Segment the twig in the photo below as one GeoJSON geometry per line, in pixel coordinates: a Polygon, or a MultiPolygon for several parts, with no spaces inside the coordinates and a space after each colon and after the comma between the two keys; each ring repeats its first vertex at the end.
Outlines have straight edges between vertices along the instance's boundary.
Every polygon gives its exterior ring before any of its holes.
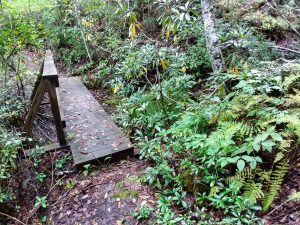
{"type": "Polygon", "coordinates": [[[287,51],[292,52],[298,54],[300,54],[300,52],[293,49],[285,48],[287,47],[276,46],[272,46],[272,48],[277,48],[278,49],[287,51]]]}
{"type": "Polygon", "coordinates": [[[268,215],[272,214],[272,213],[282,207],[285,203],[289,202],[289,199],[286,200],[279,205],[277,206],[266,215],[268,215]]]}
{"type": "Polygon", "coordinates": [[[7,214],[0,212],[0,215],[6,216],[7,217],[23,225],[27,225],[18,219],[7,214]]]}

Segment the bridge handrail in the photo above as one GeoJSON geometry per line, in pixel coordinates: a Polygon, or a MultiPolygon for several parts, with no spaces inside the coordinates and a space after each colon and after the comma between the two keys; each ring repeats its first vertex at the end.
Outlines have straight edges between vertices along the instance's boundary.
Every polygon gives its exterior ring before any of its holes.
{"type": "Polygon", "coordinates": [[[46,50],[46,52],[43,67],[42,79],[45,79],[54,80],[57,88],[59,86],[58,77],[58,72],[54,62],[53,55],[51,51],[52,50],[46,50]]]}

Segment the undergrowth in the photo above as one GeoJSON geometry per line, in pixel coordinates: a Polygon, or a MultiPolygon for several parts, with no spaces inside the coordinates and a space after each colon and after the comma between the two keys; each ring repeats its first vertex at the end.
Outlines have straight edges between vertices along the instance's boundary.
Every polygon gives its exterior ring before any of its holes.
{"type": "MultiPolygon", "coordinates": [[[[287,59],[279,59],[279,54],[270,38],[270,31],[291,32],[299,27],[299,21],[295,16],[298,12],[294,1],[277,5],[260,1],[246,1],[236,0],[216,2],[217,28],[224,60],[224,69],[216,74],[212,72],[207,50],[200,5],[193,1],[136,1],[126,4],[122,1],[81,1],[77,20],[72,1],[58,1],[51,18],[44,18],[45,30],[49,34],[46,44],[55,50],[59,60],[67,66],[69,74],[83,77],[83,81],[91,88],[105,88],[112,92],[112,103],[117,109],[115,120],[127,134],[133,137],[142,159],[149,161],[151,165],[145,172],[146,180],[158,193],[157,207],[153,212],[154,224],[262,224],[261,215],[269,211],[282,186],[289,171],[297,159],[300,136],[299,100],[300,88],[300,62],[293,54],[287,59]],[[290,13],[287,19],[280,16],[286,12],[290,13]],[[274,13],[260,13],[266,8],[274,13]],[[91,51],[91,60],[87,56],[87,50],[91,51]]],[[[10,161],[16,153],[19,141],[8,142],[10,147],[5,147],[8,139],[3,138],[1,154],[8,152],[13,155],[2,164],[1,175],[14,166],[10,161]]],[[[4,112],[6,121],[22,112],[23,105],[17,101],[14,105],[4,108],[2,101],[0,110],[4,112]],[[21,108],[16,113],[12,108],[21,108]]],[[[145,221],[152,212],[145,206],[141,206],[137,218],[145,221]]],[[[4,96],[10,101],[7,89],[4,96]]],[[[37,179],[43,179],[41,173],[37,179]]]]}

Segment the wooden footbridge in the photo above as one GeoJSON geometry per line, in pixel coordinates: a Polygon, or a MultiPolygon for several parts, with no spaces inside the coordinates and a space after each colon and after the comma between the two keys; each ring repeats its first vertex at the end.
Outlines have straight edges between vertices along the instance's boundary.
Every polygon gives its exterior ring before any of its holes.
{"type": "Polygon", "coordinates": [[[58,142],[53,145],[45,146],[45,150],[49,151],[57,149],[69,148],[71,149],[75,165],[81,165],[109,157],[116,159],[125,158],[134,154],[133,146],[129,140],[114,123],[109,115],[105,111],[81,81],[79,77],[59,78],[57,70],[55,66],[51,51],[47,51],[40,76],[37,81],[32,96],[32,104],[25,123],[24,131],[27,135],[31,135],[33,123],[42,102],[46,94],[48,94],[49,101],[54,119],[57,134],[58,142]],[[71,138],[67,142],[65,132],[71,138]]]}

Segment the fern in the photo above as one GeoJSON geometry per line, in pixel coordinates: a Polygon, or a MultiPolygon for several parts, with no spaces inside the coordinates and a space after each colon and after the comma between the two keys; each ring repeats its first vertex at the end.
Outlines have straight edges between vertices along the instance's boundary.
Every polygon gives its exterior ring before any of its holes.
{"type": "Polygon", "coordinates": [[[271,174],[270,183],[268,190],[269,191],[265,194],[265,198],[263,200],[263,211],[266,212],[268,211],[272,203],[276,197],[281,188],[281,186],[285,176],[289,170],[289,165],[287,160],[285,160],[283,161],[278,163],[278,164],[271,174]]]}
{"type": "Polygon", "coordinates": [[[295,91],[295,95],[287,95],[287,98],[285,100],[284,106],[289,107],[299,107],[300,105],[300,91],[293,90],[295,91]]]}
{"type": "Polygon", "coordinates": [[[279,162],[281,160],[285,157],[285,154],[282,152],[278,152],[275,157],[274,162],[275,163],[279,162]]]}
{"type": "Polygon", "coordinates": [[[211,188],[209,193],[208,197],[212,197],[218,193],[219,193],[221,189],[219,186],[215,186],[211,188]]]}
{"type": "Polygon", "coordinates": [[[264,194],[262,190],[263,186],[261,183],[256,183],[252,180],[251,180],[245,184],[244,187],[244,192],[243,196],[247,199],[250,204],[253,205],[258,202],[257,201],[258,199],[262,199],[264,196],[264,194]]]}
{"type": "Polygon", "coordinates": [[[241,126],[241,123],[236,122],[232,121],[234,122],[220,122],[217,130],[211,133],[207,140],[207,143],[212,146],[217,145],[217,144],[221,142],[219,141],[232,139],[232,138],[239,130],[241,126]]]}
{"type": "Polygon", "coordinates": [[[300,80],[300,72],[296,72],[296,73],[288,75],[288,76],[284,78],[283,87],[285,92],[290,92],[296,85],[296,88],[299,84],[300,80]]]}
{"type": "Polygon", "coordinates": [[[298,114],[293,114],[281,113],[283,114],[279,114],[276,119],[277,124],[286,123],[288,128],[292,130],[298,138],[299,141],[300,139],[300,119],[298,114]]]}
{"type": "Polygon", "coordinates": [[[255,171],[248,167],[246,167],[243,171],[239,172],[238,172],[233,176],[226,178],[226,180],[225,180],[227,184],[230,184],[234,182],[240,182],[245,183],[245,180],[248,179],[253,179],[255,175],[255,171]]]}

